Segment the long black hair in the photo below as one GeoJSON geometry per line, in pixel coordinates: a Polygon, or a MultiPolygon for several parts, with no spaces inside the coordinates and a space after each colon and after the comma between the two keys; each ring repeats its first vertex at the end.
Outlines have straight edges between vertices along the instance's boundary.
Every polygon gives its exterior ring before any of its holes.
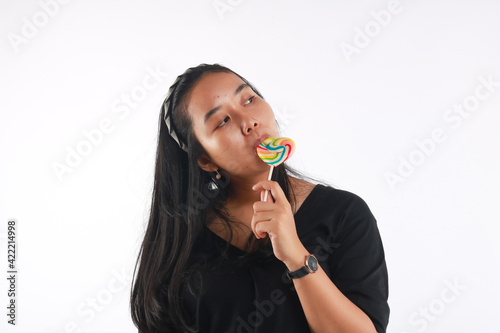
{"type": "MultiPolygon", "coordinates": [[[[181,285],[187,278],[189,259],[195,244],[207,223],[207,215],[214,214],[223,221],[230,235],[226,251],[233,237],[233,229],[236,222],[225,208],[225,200],[227,196],[227,185],[230,180],[228,174],[219,169],[222,176],[219,180],[212,172],[206,172],[200,168],[197,161],[199,156],[206,153],[194,134],[190,117],[187,112],[187,102],[192,89],[205,73],[224,72],[235,74],[251,87],[256,94],[264,98],[248,81],[228,68],[218,64],[201,64],[187,70],[176,79],[163,103],[160,115],[153,189],[149,220],[135,266],[130,299],[132,320],[141,332],[147,333],[160,332],[196,332],[194,325],[183,310],[179,294],[181,285]],[[170,113],[170,126],[174,128],[179,140],[187,145],[187,151],[183,150],[170,134],[164,120],[165,113],[170,113]]],[[[295,170],[281,163],[273,172],[273,179],[279,183],[289,201],[294,207],[296,201],[290,181],[289,175],[302,176],[295,170]]],[[[269,246],[269,236],[258,240],[252,234],[247,241],[247,249],[258,250],[269,246]]]]}

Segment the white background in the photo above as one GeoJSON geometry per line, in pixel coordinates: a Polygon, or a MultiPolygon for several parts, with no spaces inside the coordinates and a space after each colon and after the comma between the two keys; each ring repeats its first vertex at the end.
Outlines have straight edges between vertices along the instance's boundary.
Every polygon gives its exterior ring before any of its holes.
{"type": "Polygon", "coordinates": [[[498,300],[500,296],[498,187],[500,108],[500,3],[496,1],[234,1],[220,0],[229,7],[217,10],[213,1],[72,1],[62,4],[52,1],[0,1],[1,31],[0,205],[2,277],[7,274],[6,226],[9,219],[18,220],[18,287],[16,328],[6,323],[7,281],[1,278],[1,332],[136,332],[129,315],[129,291],[133,268],[148,213],[160,105],[175,77],[200,62],[225,64],[255,84],[276,112],[285,136],[293,138],[298,148],[290,163],[305,173],[363,197],[375,215],[385,247],[390,283],[391,314],[388,332],[498,332],[498,300]],[[84,132],[97,129],[103,121],[112,127],[90,146],[84,132]],[[161,71],[154,89],[140,88],[149,71],[161,71]],[[87,153],[70,168],[65,159],[78,148],[87,153]],[[470,103],[464,117],[452,112],[455,104],[470,103]],[[386,176],[407,172],[391,187],[386,176]],[[429,143],[435,130],[441,131],[442,142],[429,143]],[[69,168],[58,176],[54,168],[58,163],[69,168]],[[488,91],[479,78],[496,82],[488,91]],[[349,55],[341,50],[348,45],[358,51],[349,55]],[[133,95],[131,107],[122,98],[133,95]],[[482,99],[475,98],[476,87],[482,99]],[[421,149],[416,142],[427,142],[421,149]]]}

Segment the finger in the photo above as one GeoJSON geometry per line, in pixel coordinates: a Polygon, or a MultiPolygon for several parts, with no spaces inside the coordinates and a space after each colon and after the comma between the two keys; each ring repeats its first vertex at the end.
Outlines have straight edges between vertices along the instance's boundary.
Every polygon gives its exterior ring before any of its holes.
{"type": "Polygon", "coordinates": [[[257,223],[255,228],[256,230],[257,235],[258,234],[260,238],[264,238],[268,233],[271,238],[272,233],[273,235],[272,229],[273,225],[272,227],[273,222],[263,221],[258,223],[257,223]]]}
{"type": "Polygon", "coordinates": [[[253,215],[253,219],[257,222],[268,221],[272,221],[275,219],[276,215],[276,214],[270,211],[262,211],[264,212],[260,212],[253,215]]]}
{"type": "Polygon", "coordinates": [[[271,188],[270,183],[274,181],[268,180],[261,180],[252,186],[252,188],[254,191],[261,190],[268,190],[271,188]]]}
{"type": "Polygon", "coordinates": [[[256,213],[264,211],[272,211],[276,209],[276,208],[272,202],[256,201],[258,202],[254,202],[253,207],[254,213],[256,213]]]}
{"type": "Polygon", "coordinates": [[[266,237],[266,233],[267,232],[257,231],[257,226],[259,223],[266,222],[259,219],[254,215],[251,222],[251,227],[252,231],[255,235],[257,239],[263,238],[266,237]]]}
{"type": "Polygon", "coordinates": [[[255,184],[252,188],[254,190],[270,190],[275,202],[278,201],[282,202],[283,201],[287,201],[286,197],[283,191],[280,186],[276,181],[266,180],[262,180],[255,184]]]}

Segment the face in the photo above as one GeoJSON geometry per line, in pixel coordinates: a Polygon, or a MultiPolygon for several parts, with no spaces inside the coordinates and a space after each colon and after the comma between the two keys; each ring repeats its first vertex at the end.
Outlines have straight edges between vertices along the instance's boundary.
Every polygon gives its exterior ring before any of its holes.
{"type": "Polygon", "coordinates": [[[257,145],[264,139],[269,136],[277,138],[279,134],[273,111],[267,102],[261,98],[234,73],[206,73],[192,89],[188,102],[187,110],[192,120],[194,133],[209,156],[202,156],[198,161],[204,171],[214,171],[221,168],[231,175],[250,175],[264,172],[269,170],[269,166],[260,159],[256,152],[257,145]]]}

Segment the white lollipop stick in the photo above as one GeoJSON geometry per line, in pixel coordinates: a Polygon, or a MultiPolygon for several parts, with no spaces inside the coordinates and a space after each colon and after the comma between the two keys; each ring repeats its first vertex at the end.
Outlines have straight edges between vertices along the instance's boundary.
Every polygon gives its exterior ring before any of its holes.
{"type": "MultiPolygon", "coordinates": [[[[268,180],[271,180],[274,167],[275,166],[271,165],[268,177],[268,180]]],[[[269,191],[267,190],[265,191],[264,200],[262,201],[266,202],[267,200],[268,195],[269,191]]]]}

